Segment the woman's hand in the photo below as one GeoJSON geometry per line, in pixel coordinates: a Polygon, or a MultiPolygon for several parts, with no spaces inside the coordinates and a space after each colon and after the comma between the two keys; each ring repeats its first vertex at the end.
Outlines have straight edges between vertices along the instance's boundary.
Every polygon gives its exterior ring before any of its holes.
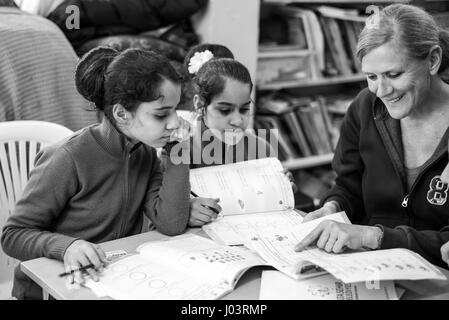
{"type": "MultiPolygon", "coordinates": [[[[98,245],[82,240],[75,240],[66,250],[64,256],[64,265],[67,272],[93,263],[94,268],[89,268],[85,271],[94,281],[98,281],[98,276],[97,272],[102,272],[102,268],[108,263],[104,252],[98,245]]],[[[69,284],[75,284],[73,283],[83,284],[85,280],[85,273],[77,271],[73,274],[66,277],[69,284]]]]}
{"type": "Polygon", "coordinates": [[[286,175],[290,182],[293,192],[294,193],[296,193],[298,189],[294,180],[293,174],[287,169],[285,169],[284,168],[283,173],[286,175]]]}
{"type": "Polygon", "coordinates": [[[441,248],[441,250],[442,260],[446,262],[448,265],[449,267],[449,242],[448,240],[441,248]]]}
{"type": "Polygon", "coordinates": [[[328,215],[336,213],[340,211],[340,207],[336,201],[329,201],[331,202],[327,202],[320,208],[307,214],[304,218],[303,223],[306,222],[328,215]]]}
{"type": "Polygon", "coordinates": [[[306,247],[316,243],[316,246],[329,252],[339,253],[343,252],[345,248],[356,249],[364,248],[377,249],[380,244],[380,240],[382,236],[382,230],[378,227],[355,225],[342,223],[330,220],[326,220],[321,222],[317,227],[295,246],[295,251],[303,251],[306,247]]]}
{"type": "Polygon", "coordinates": [[[214,199],[210,198],[197,197],[190,199],[190,212],[189,227],[199,227],[215,219],[222,209],[218,204],[220,200],[217,198],[214,199]]]}

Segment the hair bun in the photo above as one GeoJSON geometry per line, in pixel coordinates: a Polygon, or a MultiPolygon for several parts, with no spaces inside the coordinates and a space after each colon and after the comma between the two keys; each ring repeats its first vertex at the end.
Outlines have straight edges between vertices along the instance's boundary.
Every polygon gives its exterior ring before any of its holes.
{"type": "Polygon", "coordinates": [[[78,92],[86,99],[94,103],[98,109],[103,110],[104,90],[104,76],[108,67],[113,60],[119,53],[117,50],[109,47],[97,47],[84,54],[78,63],[75,72],[75,81],[78,92]]]}

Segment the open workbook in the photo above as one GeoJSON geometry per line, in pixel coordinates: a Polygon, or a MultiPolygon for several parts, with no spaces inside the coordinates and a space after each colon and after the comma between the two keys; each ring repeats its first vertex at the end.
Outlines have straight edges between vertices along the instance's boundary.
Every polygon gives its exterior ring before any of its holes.
{"type": "Polygon", "coordinates": [[[161,241],[146,242],[137,249],[138,254],[130,255],[107,266],[102,273],[98,282],[88,280],[85,285],[93,290],[96,295],[100,297],[106,296],[114,299],[127,300],[172,300],[201,299],[208,300],[217,299],[232,291],[240,277],[251,267],[267,264],[260,257],[243,247],[229,247],[220,245],[209,239],[192,234],[186,234],[161,241]]]}
{"type": "Polygon", "coordinates": [[[350,223],[343,211],[307,222],[287,229],[269,230],[254,233],[248,236],[246,245],[256,252],[268,263],[280,271],[294,279],[302,279],[304,267],[313,264],[325,270],[344,283],[353,283],[365,281],[380,281],[405,279],[409,280],[430,279],[446,279],[439,269],[430,263],[418,254],[407,249],[366,250],[350,251],[338,254],[330,253],[316,247],[310,247],[303,251],[299,252],[294,251],[294,246],[317,227],[322,221],[330,219],[342,223],[350,223]]]}
{"type": "Polygon", "coordinates": [[[219,217],[214,221],[203,226],[203,230],[213,239],[220,243],[228,245],[242,245],[247,234],[260,230],[271,230],[280,229],[294,225],[299,225],[303,219],[301,215],[294,210],[294,197],[290,181],[283,172],[283,167],[277,158],[262,158],[264,159],[253,160],[223,165],[200,168],[191,170],[190,175],[191,189],[201,197],[220,198],[219,204],[223,210],[219,217]]]}

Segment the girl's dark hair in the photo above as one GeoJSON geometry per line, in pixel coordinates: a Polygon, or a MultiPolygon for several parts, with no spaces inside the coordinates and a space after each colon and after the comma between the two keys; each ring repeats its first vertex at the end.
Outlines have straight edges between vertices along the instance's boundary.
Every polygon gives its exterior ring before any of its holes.
{"type": "Polygon", "coordinates": [[[443,74],[449,68],[449,32],[442,29],[437,25],[433,17],[423,9],[415,6],[402,4],[392,4],[380,11],[378,15],[373,14],[365,27],[360,34],[356,51],[357,56],[361,62],[364,56],[376,48],[391,41],[396,41],[398,48],[404,48],[409,58],[421,60],[425,59],[434,45],[439,45],[442,49],[442,61],[438,73],[443,74]]]}
{"type": "Polygon", "coordinates": [[[199,96],[206,106],[210,104],[211,100],[217,95],[223,92],[225,86],[226,78],[229,78],[250,85],[250,92],[253,87],[253,85],[249,71],[244,65],[234,59],[224,58],[218,58],[220,59],[213,58],[202,65],[192,81],[194,81],[195,93],[199,95],[199,96]]]}
{"type": "Polygon", "coordinates": [[[165,79],[177,83],[181,83],[181,78],[165,57],[151,51],[139,49],[128,49],[122,52],[106,47],[99,47],[91,50],[84,55],[77,65],[75,73],[75,80],[77,89],[80,94],[88,100],[94,103],[97,109],[104,111],[106,117],[114,123],[116,123],[112,115],[112,105],[119,103],[127,110],[133,112],[141,102],[150,102],[156,100],[160,97],[159,89],[161,84],[165,79]]]}
{"type": "Polygon", "coordinates": [[[187,69],[189,64],[189,63],[194,54],[198,52],[204,52],[205,50],[209,50],[214,56],[216,58],[227,58],[234,59],[234,56],[230,49],[225,46],[219,44],[215,44],[205,43],[203,44],[199,44],[190,48],[190,49],[187,53],[184,60],[184,65],[187,69]]]}

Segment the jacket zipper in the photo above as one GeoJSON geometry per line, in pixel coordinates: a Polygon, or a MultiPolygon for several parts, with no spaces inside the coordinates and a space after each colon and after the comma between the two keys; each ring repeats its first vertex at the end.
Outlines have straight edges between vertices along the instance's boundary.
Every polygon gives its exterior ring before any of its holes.
{"type": "Polygon", "coordinates": [[[405,208],[409,207],[408,206],[408,201],[410,196],[414,190],[417,183],[428,169],[430,167],[435,163],[439,161],[444,155],[444,153],[438,157],[433,161],[425,166],[424,168],[419,174],[415,180],[411,188],[409,193],[405,195],[403,200],[402,202],[402,206],[405,208]]]}
{"type": "Polygon", "coordinates": [[[120,230],[119,237],[124,237],[123,233],[125,229],[127,224],[126,221],[128,207],[129,199],[129,160],[131,157],[131,152],[130,154],[128,149],[127,151],[124,158],[125,162],[124,185],[124,203],[123,208],[121,213],[121,217],[120,230]]]}
{"type": "Polygon", "coordinates": [[[425,167],[420,173],[414,182],[409,192],[407,194],[405,191],[404,181],[403,181],[393,157],[389,148],[386,144],[386,139],[383,128],[381,128],[376,118],[373,119],[378,130],[386,148],[388,154],[393,163],[393,166],[398,177],[401,182],[401,189],[404,196],[402,200],[401,205],[405,210],[409,219],[409,224],[412,225],[412,217],[414,221],[413,215],[409,208],[409,200],[414,190],[417,183],[421,178],[428,168],[441,159],[444,153],[436,159],[427,165],[425,167]]]}
{"type": "MultiPolygon", "coordinates": [[[[384,128],[380,128],[380,124],[377,122],[379,121],[375,116],[374,120],[376,126],[380,134],[381,138],[382,139],[388,154],[393,164],[394,169],[398,178],[399,178],[402,193],[404,197],[401,204],[403,208],[407,208],[408,204],[409,196],[410,195],[405,193],[405,189],[404,182],[395,161],[393,156],[392,155],[385,137],[384,128]]],[[[410,217],[410,211],[406,210],[407,213],[410,217]]]]}
{"type": "Polygon", "coordinates": [[[402,202],[402,207],[407,208],[408,205],[409,195],[408,193],[407,196],[406,194],[402,202]]]}

